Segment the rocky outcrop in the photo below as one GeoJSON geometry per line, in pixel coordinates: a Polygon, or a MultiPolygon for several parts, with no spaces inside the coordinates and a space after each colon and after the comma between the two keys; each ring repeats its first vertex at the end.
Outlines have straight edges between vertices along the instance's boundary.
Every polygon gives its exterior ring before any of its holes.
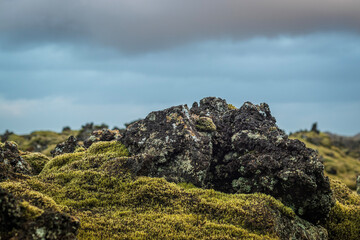
{"type": "Polygon", "coordinates": [[[119,140],[121,136],[119,130],[111,130],[107,129],[103,128],[105,129],[97,130],[93,131],[89,138],[84,141],[84,146],[87,148],[89,148],[93,143],[101,141],[110,141],[119,140]]]}
{"type": "Polygon", "coordinates": [[[199,104],[194,103],[190,110],[187,105],[176,106],[164,110],[150,113],[146,118],[129,125],[120,140],[139,163],[137,167],[133,169],[137,175],[144,175],[154,177],[163,177],[170,181],[177,182],[189,182],[199,187],[210,188],[228,193],[247,193],[260,192],[272,195],[294,210],[301,217],[314,223],[326,218],[333,204],[332,194],[328,179],[324,175],[324,168],[315,151],[308,148],[300,141],[288,139],[287,135],[276,126],[276,120],[271,114],[269,107],[266,103],[257,105],[247,102],[239,109],[234,109],[226,103],[224,99],[210,97],[202,99],[199,104]]]}
{"type": "Polygon", "coordinates": [[[94,125],[94,123],[88,123],[84,125],[83,125],[79,133],[76,137],[79,141],[84,141],[89,138],[93,131],[100,130],[105,128],[106,130],[108,127],[108,125],[104,124],[98,125],[94,125]]]}
{"type": "Polygon", "coordinates": [[[9,141],[4,143],[0,143],[0,181],[3,180],[14,177],[17,174],[31,174],[31,168],[29,164],[21,157],[20,152],[16,143],[9,141]]]}
{"type": "Polygon", "coordinates": [[[105,129],[97,130],[93,131],[91,135],[81,144],[76,137],[72,136],[69,137],[65,142],[59,143],[51,153],[53,157],[63,154],[68,153],[74,153],[77,148],[82,147],[89,148],[93,143],[103,141],[118,141],[121,137],[119,130],[111,130],[107,129],[103,128],[105,129]]]}
{"type": "Polygon", "coordinates": [[[76,137],[72,136],[70,136],[66,141],[58,144],[57,145],[54,150],[51,151],[51,153],[53,157],[66,153],[73,153],[77,147],[79,147],[78,141],[77,141],[76,137]]]}
{"type": "Polygon", "coordinates": [[[77,231],[80,225],[78,220],[59,212],[54,212],[46,211],[38,216],[31,216],[36,208],[32,207],[33,209],[26,207],[16,200],[12,194],[1,188],[0,189],[0,239],[50,239],[48,240],[57,239],[66,239],[64,240],[76,239],[77,231]]]}
{"type": "Polygon", "coordinates": [[[3,142],[7,141],[10,135],[14,134],[14,133],[8,130],[7,130],[3,133],[5,134],[0,135],[0,141],[3,142]]]}

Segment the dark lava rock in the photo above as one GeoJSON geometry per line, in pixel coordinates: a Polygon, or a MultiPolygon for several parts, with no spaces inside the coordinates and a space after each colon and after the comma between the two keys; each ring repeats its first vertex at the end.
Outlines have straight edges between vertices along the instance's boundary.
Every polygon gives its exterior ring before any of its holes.
{"type": "Polygon", "coordinates": [[[76,136],[79,141],[84,141],[90,137],[93,131],[97,130],[106,129],[108,128],[108,125],[104,124],[99,125],[95,125],[92,123],[88,123],[84,125],[83,125],[78,135],[76,136]]]}
{"type": "Polygon", "coordinates": [[[17,174],[31,174],[31,168],[29,164],[20,156],[20,152],[16,143],[9,141],[8,141],[4,143],[0,143],[0,181],[10,178],[14,177],[17,174]]]}
{"type": "Polygon", "coordinates": [[[0,239],[50,239],[48,240],[57,239],[66,239],[64,240],[76,239],[77,231],[80,226],[79,221],[69,216],[59,212],[54,212],[46,211],[36,218],[32,218],[26,215],[24,207],[16,200],[12,194],[1,188],[0,189],[0,239]]]}
{"type": "Polygon", "coordinates": [[[51,151],[50,153],[51,153],[53,157],[66,153],[73,153],[79,145],[77,140],[76,137],[72,136],[70,136],[66,141],[58,144],[57,145],[54,150],[51,151]]]}
{"type": "Polygon", "coordinates": [[[120,132],[119,130],[115,130],[103,129],[101,130],[97,130],[93,131],[91,135],[88,139],[84,141],[84,145],[86,148],[90,147],[93,143],[101,141],[110,141],[119,140],[121,136],[120,132]]]}
{"type": "Polygon", "coordinates": [[[8,131],[10,130],[6,130],[4,134],[2,135],[0,135],[0,141],[3,142],[7,141],[10,135],[14,134],[15,133],[8,131]]]}
{"type": "Polygon", "coordinates": [[[328,178],[324,176],[324,168],[315,151],[306,147],[303,143],[297,140],[292,140],[281,130],[275,124],[276,120],[271,114],[268,105],[264,103],[257,105],[247,102],[239,109],[235,109],[227,104],[224,99],[209,97],[201,100],[200,105],[195,102],[190,110],[185,104],[160,111],[152,112],[144,119],[129,125],[121,140],[140,164],[135,170],[137,175],[144,175],[154,177],[165,177],[168,181],[179,182],[189,182],[199,187],[210,188],[228,193],[247,193],[262,192],[273,196],[291,208],[301,217],[314,223],[326,218],[334,202],[328,178]]]}

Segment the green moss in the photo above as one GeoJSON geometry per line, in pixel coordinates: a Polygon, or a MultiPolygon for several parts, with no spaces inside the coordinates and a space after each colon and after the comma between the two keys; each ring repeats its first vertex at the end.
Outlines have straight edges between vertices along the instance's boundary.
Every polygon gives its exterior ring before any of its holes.
{"type": "Polygon", "coordinates": [[[216,126],[212,120],[211,118],[207,117],[200,117],[196,122],[196,127],[199,131],[210,132],[216,131],[216,126]]]}
{"type": "Polygon", "coordinates": [[[26,201],[30,204],[35,206],[41,209],[45,209],[55,211],[59,211],[64,208],[60,206],[50,197],[45,194],[42,193],[34,190],[30,187],[26,181],[19,182],[15,181],[7,181],[5,182],[0,182],[0,187],[6,189],[16,196],[18,198],[26,201]]]}
{"type": "MultiPolygon", "coordinates": [[[[125,157],[129,155],[127,150],[121,143],[114,141],[110,142],[99,142],[95,143],[87,150],[71,153],[60,155],[54,158],[47,163],[44,168],[42,174],[45,174],[68,171],[85,170],[93,169],[102,170],[110,172],[112,171],[111,167],[116,168],[118,173],[125,169],[121,169],[122,165],[126,162],[127,158],[125,157]]],[[[127,174],[124,170],[123,174],[127,174]]]]}
{"type": "Polygon", "coordinates": [[[360,196],[350,189],[343,183],[342,182],[332,178],[330,178],[331,189],[332,189],[334,196],[336,199],[338,201],[343,204],[348,205],[359,205],[360,207],[360,196]]]}
{"type": "Polygon", "coordinates": [[[37,207],[30,204],[30,203],[26,201],[23,201],[20,203],[22,214],[26,219],[33,219],[41,215],[44,211],[45,210],[40,209],[37,207]]]}
{"type": "Polygon", "coordinates": [[[188,183],[184,182],[182,183],[178,183],[177,185],[182,188],[187,190],[188,189],[196,188],[196,186],[191,183],[188,183]]]}
{"type": "Polygon", "coordinates": [[[83,158],[85,154],[85,152],[79,152],[77,153],[69,153],[60,155],[50,160],[44,167],[42,173],[49,173],[50,171],[54,171],[59,169],[67,164],[68,164],[77,160],[79,160],[83,158]]]}
{"type": "Polygon", "coordinates": [[[107,154],[112,156],[113,157],[120,157],[127,156],[130,154],[129,153],[125,146],[123,145],[119,142],[115,141],[110,141],[112,142],[99,142],[92,144],[88,150],[88,154],[91,155],[107,154]]]}
{"type": "Polygon", "coordinates": [[[340,182],[335,180],[331,180],[331,187],[337,200],[335,206],[331,210],[329,217],[326,222],[325,226],[328,231],[329,235],[329,239],[333,239],[335,240],[340,239],[355,240],[359,239],[360,233],[360,196],[356,194],[352,191],[344,184],[340,182]]]}
{"type": "Polygon", "coordinates": [[[27,153],[21,156],[30,164],[33,174],[37,175],[38,174],[41,172],[47,162],[51,161],[50,160],[48,157],[43,154],[39,153],[27,153]]]}
{"type": "Polygon", "coordinates": [[[45,209],[52,209],[66,212],[81,219],[81,226],[78,239],[279,239],[288,227],[302,224],[291,209],[272,197],[264,194],[227,194],[211,190],[206,190],[197,188],[191,184],[184,183],[180,184],[170,183],[161,178],[139,177],[135,178],[128,174],[125,167],[127,161],[131,161],[124,146],[117,142],[100,142],[94,144],[86,151],[58,156],[50,160],[39,175],[17,181],[9,181],[0,183],[0,187],[6,188],[27,203],[28,211],[28,216],[35,216],[45,209]],[[291,223],[285,227],[284,222],[291,223]]]}
{"type": "Polygon", "coordinates": [[[61,210],[70,212],[81,219],[81,228],[79,234],[79,239],[97,239],[101,238],[114,239],[136,239],[136,237],[143,237],[154,239],[235,239],[241,238],[262,239],[277,239],[275,228],[279,216],[294,219],[294,213],[280,202],[269,196],[262,194],[234,195],[217,192],[213,190],[205,190],[192,187],[187,189],[159,178],[141,177],[135,180],[112,177],[104,173],[90,170],[76,171],[52,172],[19,182],[7,182],[0,185],[21,197],[39,209],[45,209],[45,205],[36,200],[41,195],[41,199],[50,198],[55,206],[62,206],[61,210]]]}
{"type": "Polygon", "coordinates": [[[87,150],[83,147],[77,147],[74,152],[76,153],[79,152],[83,152],[87,150]]]}

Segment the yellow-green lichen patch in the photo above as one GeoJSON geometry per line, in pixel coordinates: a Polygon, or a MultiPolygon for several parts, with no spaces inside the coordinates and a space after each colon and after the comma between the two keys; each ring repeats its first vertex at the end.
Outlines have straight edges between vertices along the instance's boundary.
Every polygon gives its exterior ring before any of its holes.
{"type": "Polygon", "coordinates": [[[233,110],[237,109],[234,105],[230,104],[228,104],[228,110],[233,110]]]}
{"type": "Polygon", "coordinates": [[[32,169],[32,173],[36,175],[40,173],[44,167],[47,162],[49,162],[50,159],[46,156],[44,154],[38,153],[27,153],[21,156],[30,164],[30,165],[32,169]]]}
{"type": "Polygon", "coordinates": [[[211,118],[207,117],[200,117],[196,122],[196,126],[197,130],[205,132],[211,132],[216,131],[216,126],[212,120],[211,118]]]}

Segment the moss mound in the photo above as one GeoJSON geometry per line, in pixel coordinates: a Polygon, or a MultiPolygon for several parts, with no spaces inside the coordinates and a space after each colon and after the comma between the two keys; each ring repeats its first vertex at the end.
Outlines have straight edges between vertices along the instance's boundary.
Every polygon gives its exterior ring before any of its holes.
{"type": "Polygon", "coordinates": [[[75,153],[60,155],[48,161],[39,175],[15,181],[0,182],[0,187],[4,188],[11,192],[18,198],[22,200],[26,215],[33,218],[39,216],[46,209],[65,212],[80,219],[81,224],[78,239],[286,239],[290,237],[297,238],[322,239],[326,237],[326,230],[315,226],[297,217],[291,209],[272,197],[264,194],[228,194],[217,192],[213,190],[203,190],[186,183],[178,184],[170,183],[161,178],[138,177],[134,178],[126,168],[126,163],[131,160],[125,147],[117,142],[101,142],[93,144],[88,150],[75,153]],[[111,171],[116,167],[116,175],[111,171]]]}
{"type": "Polygon", "coordinates": [[[333,190],[335,198],[337,200],[335,205],[332,209],[329,217],[325,226],[327,228],[329,235],[329,239],[345,239],[354,240],[359,239],[360,233],[360,196],[355,193],[351,190],[344,184],[339,181],[335,180],[331,180],[331,186],[333,190]]]}
{"type": "Polygon", "coordinates": [[[31,153],[27,152],[23,154],[22,153],[22,158],[27,162],[29,163],[32,169],[32,173],[35,175],[39,174],[43,169],[46,163],[49,162],[50,159],[46,156],[44,154],[38,153],[31,153]]]}

